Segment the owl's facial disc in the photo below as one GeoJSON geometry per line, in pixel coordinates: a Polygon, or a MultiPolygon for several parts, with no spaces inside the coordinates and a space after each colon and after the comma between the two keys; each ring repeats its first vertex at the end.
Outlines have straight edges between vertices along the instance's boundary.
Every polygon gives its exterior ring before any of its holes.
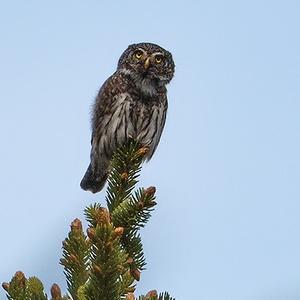
{"type": "Polygon", "coordinates": [[[133,60],[136,65],[137,69],[145,76],[149,73],[148,69],[162,63],[164,56],[162,52],[149,53],[144,49],[139,47],[133,52],[132,57],[133,60]]]}
{"type": "Polygon", "coordinates": [[[164,86],[170,82],[174,73],[174,64],[171,53],[157,45],[149,43],[130,44],[121,56],[118,63],[118,69],[132,79],[140,91],[149,95],[157,93],[160,87],[164,86]]]}

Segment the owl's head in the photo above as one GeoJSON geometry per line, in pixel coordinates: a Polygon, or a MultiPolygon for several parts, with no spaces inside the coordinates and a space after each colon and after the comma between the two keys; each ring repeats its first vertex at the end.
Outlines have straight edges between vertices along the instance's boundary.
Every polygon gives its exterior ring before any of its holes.
{"type": "Polygon", "coordinates": [[[149,43],[139,43],[130,45],[128,47],[123,53],[120,58],[118,64],[118,69],[124,72],[133,78],[137,83],[140,81],[144,83],[155,84],[162,86],[170,82],[173,77],[175,69],[175,65],[171,53],[159,46],[155,44],[149,43]]]}

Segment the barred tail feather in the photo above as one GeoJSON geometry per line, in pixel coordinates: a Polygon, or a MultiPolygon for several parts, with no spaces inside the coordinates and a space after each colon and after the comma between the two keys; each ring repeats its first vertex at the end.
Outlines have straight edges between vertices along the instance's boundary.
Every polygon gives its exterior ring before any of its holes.
{"type": "Polygon", "coordinates": [[[83,190],[93,192],[91,193],[96,193],[100,191],[101,191],[105,184],[107,179],[108,173],[106,169],[96,173],[92,170],[91,164],[90,164],[87,169],[86,173],[81,181],[80,185],[83,190]]]}

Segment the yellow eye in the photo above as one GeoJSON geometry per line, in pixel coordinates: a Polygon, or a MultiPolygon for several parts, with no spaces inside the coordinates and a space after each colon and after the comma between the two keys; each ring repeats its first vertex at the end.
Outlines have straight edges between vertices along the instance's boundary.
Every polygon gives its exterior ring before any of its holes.
{"type": "Polygon", "coordinates": [[[156,56],[155,59],[156,63],[159,64],[162,62],[162,56],[156,56]]]}
{"type": "Polygon", "coordinates": [[[135,56],[138,60],[139,59],[142,57],[142,52],[141,51],[137,51],[136,53],[135,51],[135,56]]]}

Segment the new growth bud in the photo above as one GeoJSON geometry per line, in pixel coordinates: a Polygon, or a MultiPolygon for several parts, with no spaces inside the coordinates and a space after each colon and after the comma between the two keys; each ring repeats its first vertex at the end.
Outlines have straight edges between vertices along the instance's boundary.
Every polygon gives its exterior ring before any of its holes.
{"type": "Polygon", "coordinates": [[[71,230],[74,231],[82,231],[82,225],[81,221],[77,218],[71,223],[71,230]]]}
{"type": "Polygon", "coordinates": [[[122,227],[118,227],[114,229],[114,233],[118,236],[122,236],[124,232],[124,228],[122,227]]]}
{"type": "Polygon", "coordinates": [[[95,228],[90,227],[90,228],[87,229],[87,234],[91,241],[92,240],[93,240],[95,236],[95,228]]]}
{"type": "Polygon", "coordinates": [[[149,187],[145,190],[144,194],[145,192],[145,196],[150,196],[150,197],[154,196],[155,192],[156,192],[156,188],[153,186],[149,187]]]}
{"type": "Polygon", "coordinates": [[[130,294],[129,292],[126,296],[126,300],[135,300],[135,298],[134,294],[130,292],[130,294]]]}
{"type": "Polygon", "coordinates": [[[95,215],[96,222],[99,224],[109,224],[111,221],[110,214],[108,210],[109,209],[103,208],[102,207],[98,209],[95,215]]]}
{"type": "Polygon", "coordinates": [[[99,268],[101,267],[95,264],[93,266],[93,271],[98,275],[102,275],[103,273],[101,268],[99,268]]]}
{"type": "Polygon", "coordinates": [[[60,287],[56,284],[53,284],[51,288],[51,295],[53,300],[60,300],[61,298],[61,291],[60,287]]]}
{"type": "Polygon", "coordinates": [[[138,281],[140,280],[140,276],[141,272],[137,269],[133,269],[135,270],[131,270],[131,274],[134,279],[138,281]]]}
{"type": "Polygon", "coordinates": [[[147,293],[145,298],[148,299],[150,299],[152,297],[158,298],[158,294],[156,290],[152,290],[147,293]]]}
{"type": "Polygon", "coordinates": [[[129,173],[125,172],[121,174],[121,178],[126,181],[128,180],[128,174],[129,173]]]}
{"type": "Polygon", "coordinates": [[[9,288],[9,283],[5,282],[3,282],[2,285],[3,289],[8,292],[9,288]]]}
{"type": "Polygon", "coordinates": [[[26,279],[24,273],[20,271],[19,271],[15,273],[14,277],[16,281],[17,284],[22,287],[25,287],[26,281],[26,279]]]}
{"type": "Polygon", "coordinates": [[[134,261],[132,257],[128,257],[127,262],[128,264],[132,264],[134,261]]]}
{"type": "Polygon", "coordinates": [[[140,148],[137,153],[139,156],[145,156],[149,150],[149,147],[143,146],[145,147],[140,148]]]}

